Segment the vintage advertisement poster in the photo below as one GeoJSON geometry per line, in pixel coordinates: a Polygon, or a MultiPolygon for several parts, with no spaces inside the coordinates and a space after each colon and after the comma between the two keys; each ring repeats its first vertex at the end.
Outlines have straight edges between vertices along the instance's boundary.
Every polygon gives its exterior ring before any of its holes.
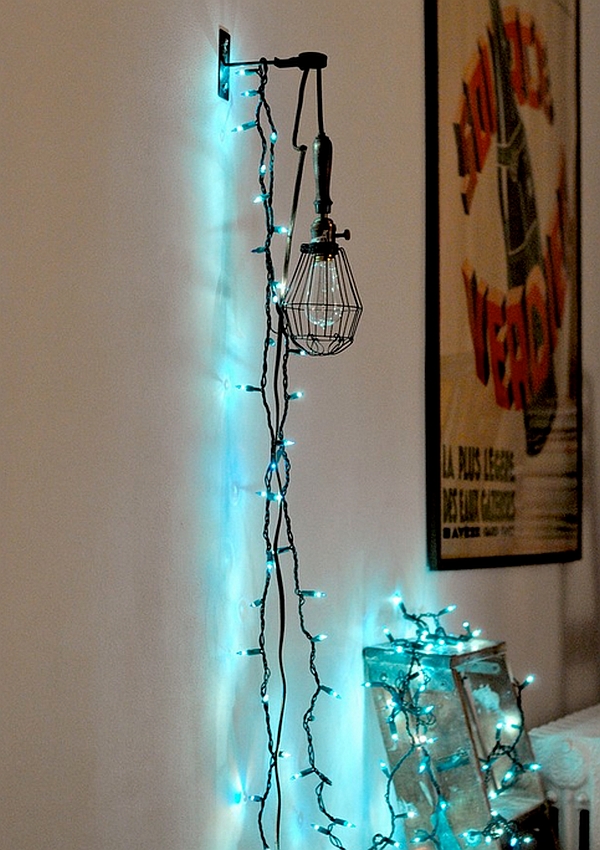
{"type": "Polygon", "coordinates": [[[426,17],[427,98],[427,475],[430,567],[444,569],[556,562],[580,558],[581,469],[580,288],[578,15],[577,0],[438,0],[437,13],[426,17]]]}

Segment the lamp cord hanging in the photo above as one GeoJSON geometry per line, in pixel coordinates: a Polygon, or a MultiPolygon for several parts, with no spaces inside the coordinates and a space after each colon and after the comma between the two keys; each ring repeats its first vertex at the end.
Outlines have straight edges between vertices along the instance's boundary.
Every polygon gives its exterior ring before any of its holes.
{"type": "Polygon", "coordinates": [[[282,291],[286,291],[288,285],[292,243],[301,188],[307,149],[307,145],[298,145],[298,137],[300,120],[302,112],[305,91],[310,69],[305,69],[302,74],[298,94],[298,101],[292,136],[292,146],[299,154],[296,178],[294,188],[288,233],[282,273],[282,291]]]}
{"type": "Polygon", "coordinates": [[[300,153],[293,209],[292,226],[289,234],[283,278],[283,306],[286,323],[286,332],[295,345],[306,354],[315,356],[332,355],[340,352],[352,344],[362,313],[362,304],[345,251],[338,245],[337,238],[350,239],[349,229],[339,234],[330,215],[332,204],[330,189],[333,154],[332,142],[325,133],[323,112],[322,71],[320,65],[316,69],[316,98],[318,131],[313,143],[313,165],[316,187],[315,208],[316,216],[311,226],[311,241],[300,245],[300,257],[290,281],[289,276],[289,262],[293,227],[307,146],[298,146],[297,139],[308,70],[305,70],[300,86],[292,144],[300,153]]]}

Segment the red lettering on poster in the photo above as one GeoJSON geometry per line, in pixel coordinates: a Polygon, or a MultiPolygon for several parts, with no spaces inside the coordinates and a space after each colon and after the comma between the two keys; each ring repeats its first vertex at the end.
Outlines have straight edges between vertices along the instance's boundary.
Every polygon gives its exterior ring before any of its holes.
{"type": "Polygon", "coordinates": [[[475,272],[468,262],[464,262],[462,270],[463,278],[467,300],[467,308],[472,340],[475,356],[475,365],[477,377],[485,386],[488,382],[490,370],[486,335],[487,319],[486,312],[487,286],[482,282],[478,282],[475,272]]]}
{"type": "Polygon", "coordinates": [[[503,14],[505,23],[505,28],[508,39],[511,46],[512,62],[511,75],[512,86],[519,102],[522,106],[526,102],[527,96],[526,71],[523,47],[523,42],[524,34],[521,28],[521,22],[518,8],[511,6],[505,9],[503,14]]]}
{"type": "Polygon", "coordinates": [[[566,179],[563,159],[561,163],[560,179],[543,261],[546,277],[539,265],[533,267],[525,284],[513,287],[506,292],[491,287],[478,277],[468,260],[463,263],[462,272],[477,377],[485,387],[492,376],[496,404],[505,409],[522,410],[542,387],[550,372],[553,353],[558,343],[558,331],[561,326],[565,307],[567,282],[564,264],[564,236],[563,217],[566,205],[566,179]]]}
{"type": "MultiPolygon", "coordinates": [[[[477,49],[464,71],[457,119],[454,124],[454,129],[459,175],[462,179],[461,196],[465,213],[469,214],[478,181],[478,174],[482,171],[489,152],[493,134],[496,130],[495,117],[495,93],[491,53],[491,36],[488,30],[488,39],[479,39],[477,49]]],[[[505,28],[511,47],[513,61],[511,75],[512,86],[520,104],[527,104],[535,109],[542,109],[550,124],[553,120],[553,107],[546,44],[531,15],[520,12],[516,6],[510,6],[504,12],[505,28]]]]}
{"type": "Polygon", "coordinates": [[[489,289],[487,300],[487,329],[489,344],[489,350],[496,402],[499,406],[505,409],[510,409],[512,400],[510,392],[509,375],[507,364],[507,340],[505,312],[505,298],[502,292],[496,289],[489,289]]]}
{"type": "Polygon", "coordinates": [[[554,113],[550,85],[550,79],[547,49],[543,34],[539,31],[530,15],[522,15],[521,20],[521,37],[523,52],[524,81],[526,92],[526,102],[534,109],[542,109],[549,123],[553,122],[554,113]]]}
{"type": "Polygon", "coordinates": [[[458,120],[454,123],[455,138],[457,147],[459,175],[464,178],[461,193],[465,213],[469,212],[477,181],[477,173],[481,172],[485,163],[496,127],[495,120],[496,110],[492,68],[489,43],[480,38],[478,45],[478,52],[474,55],[465,72],[463,82],[463,92],[459,105],[458,120]]]}
{"type": "Polygon", "coordinates": [[[465,213],[469,212],[474,195],[478,180],[477,171],[474,132],[472,123],[469,116],[469,108],[465,95],[460,100],[458,121],[454,123],[454,130],[457,147],[459,176],[463,178],[461,182],[461,196],[465,213]]]}
{"type": "Polygon", "coordinates": [[[528,383],[527,336],[523,298],[524,292],[521,286],[509,290],[506,297],[507,351],[510,366],[509,371],[511,393],[514,409],[521,410],[525,408],[528,396],[528,383]]]}

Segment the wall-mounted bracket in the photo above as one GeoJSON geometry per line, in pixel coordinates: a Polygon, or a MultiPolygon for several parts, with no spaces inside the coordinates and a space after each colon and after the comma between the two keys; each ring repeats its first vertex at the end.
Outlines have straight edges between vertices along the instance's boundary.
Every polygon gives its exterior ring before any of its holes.
{"type": "Polygon", "coordinates": [[[218,37],[218,94],[222,99],[229,100],[230,94],[230,68],[231,38],[230,33],[225,29],[220,27],[218,37]]]}
{"type": "Polygon", "coordinates": [[[225,28],[220,27],[218,37],[218,93],[221,98],[229,101],[230,93],[230,72],[232,67],[248,67],[262,65],[272,65],[278,68],[298,68],[304,71],[315,70],[320,71],[327,66],[328,58],[326,54],[315,52],[304,52],[294,57],[283,59],[276,57],[271,60],[261,59],[253,62],[245,61],[231,62],[231,35],[225,28]]]}

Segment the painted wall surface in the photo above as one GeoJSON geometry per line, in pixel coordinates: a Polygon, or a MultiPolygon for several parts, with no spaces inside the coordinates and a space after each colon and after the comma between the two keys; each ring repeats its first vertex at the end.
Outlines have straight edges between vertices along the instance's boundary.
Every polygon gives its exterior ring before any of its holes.
{"type": "MultiPolygon", "coordinates": [[[[307,393],[288,423],[295,440],[292,508],[306,582],[329,593],[312,611],[315,627],[331,635],[320,656],[324,677],[345,697],[324,716],[319,739],[335,780],[332,801],[358,827],[348,843],[364,848],[382,815],[374,774],[381,752],[365,710],[360,653],[394,617],[388,597],[399,586],[414,610],[458,603],[460,616],[483,628],[487,637],[506,640],[515,675],[537,674],[525,704],[530,726],[598,701],[599,596],[597,530],[600,338],[596,332],[600,170],[598,147],[600,8],[591,0],[582,1],[583,187],[583,305],[585,385],[585,558],[576,564],[432,574],[425,567],[424,386],[424,108],[422,2],[411,0],[334,4],[236,0],[103,0],[1,0],[0,57],[0,462],[2,531],[0,535],[0,847],[10,850],[258,848],[253,809],[238,802],[260,779],[264,759],[256,671],[235,653],[255,639],[256,618],[249,606],[263,577],[260,484],[268,448],[259,402],[233,387],[257,379],[262,341],[262,269],[250,250],[263,236],[255,206],[256,141],[228,133],[246,115],[244,102],[220,103],[215,94],[217,28],[222,23],[232,32],[235,57],[284,56],[315,49],[330,55],[325,81],[327,129],[335,144],[333,192],[335,221],[354,234],[348,250],[366,308],[356,344],[339,358],[294,363],[292,380],[307,393]]],[[[298,81],[293,71],[272,78],[272,102],[283,140],[288,140],[298,81]]],[[[286,811],[286,846],[299,845],[313,816],[303,791],[292,792],[286,811]]],[[[284,210],[295,159],[282,143],[281,180],[284,210]]],[[[297,760],[302,737],[291,723],[288,746],[297,760]]],[[[299,227],[307,226],[312,214],[309,194],[299,227]]]]}

